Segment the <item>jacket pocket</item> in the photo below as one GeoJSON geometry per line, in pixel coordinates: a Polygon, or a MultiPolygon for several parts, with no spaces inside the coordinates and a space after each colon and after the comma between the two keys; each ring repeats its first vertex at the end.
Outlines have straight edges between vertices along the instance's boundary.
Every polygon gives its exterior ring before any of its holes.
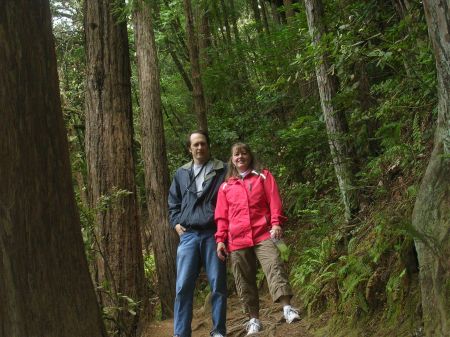
{"type": "Polygon", "coordinates": [[[229,232],[232,240],[234,240],[244,236],[244,229],[242,226],[234,224],[230,224],[229,228],[229,232]]]}

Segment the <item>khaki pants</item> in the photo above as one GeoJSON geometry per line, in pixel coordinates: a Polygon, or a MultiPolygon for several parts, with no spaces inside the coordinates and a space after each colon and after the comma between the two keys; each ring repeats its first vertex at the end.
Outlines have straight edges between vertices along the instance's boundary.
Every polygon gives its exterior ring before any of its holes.
{"type": "Polygon", "coordinates": [[[288,296],[292,297],[293,293],[288,280],[278,249],[271,239],[260,242],[256,246],[231,252],[231,264],[239,297],[244,306],[246,313],[259,313],[259,301],[258,290],[256,281],[257,267],[257,260],[259,261],[267,280],[270,293],[274,302],[278,302],[281,296],[288,296]]]}

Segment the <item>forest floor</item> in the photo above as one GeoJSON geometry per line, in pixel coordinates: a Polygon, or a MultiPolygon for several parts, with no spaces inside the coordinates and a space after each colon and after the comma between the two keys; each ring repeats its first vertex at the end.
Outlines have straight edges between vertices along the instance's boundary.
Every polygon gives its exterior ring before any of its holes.
{"type": "MultiPolygon", "coordinates": [[[[263,325],[262,331],[254,336],[263,337],[274,337],[278,336],[289,337],[314,337],[309,331],[311,324],[305,319],[289,324],[286,323],[283,317],[281,305],[272,303],[269,295],[266,294],[260,297],[260,319],[263,325]]],[[[248,319],[240,308],[242,308],[236,295],[232,295],[228,300],[227,321],[227,337],[241,337],[246,335],[245,323],[248,319]]],[[[192,337],[208,337],[211,327],[211,318],[210,311],[200,307],[194,310],[194,318],[192,324],[192,337]]],[[[173,319],[168,320],[152,322],[141,337],[169,337],[173,336],[173,319]]],[[[302,318],[306,316],[300,312],[302,318]]],[[[294,299],[293,306],[296,304],[294,299]]]]}

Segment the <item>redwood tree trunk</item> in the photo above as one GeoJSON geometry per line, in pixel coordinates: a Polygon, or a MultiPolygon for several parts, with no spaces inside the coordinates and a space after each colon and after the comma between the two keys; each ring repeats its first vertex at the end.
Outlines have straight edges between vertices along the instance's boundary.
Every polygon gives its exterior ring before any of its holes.
{"type": "Polygon", "coordinates": [[[111,314],[118,324],[119,335],[134,335],[139,318],[139,312],[134,316],[127,311],[127,301],[119,293],[140,302],[144,302],[144,277],[142,252],[136,195],[132,141],[133,136],[131,103],[130,66],[126,22],[118,22],[111,12],[113,3],[121,5],[113,0],[87,0],[85,21],[87,73],[86,90],[86,149],[88,168],[89,192],[92,207],[96,212],[96,222],[102,255],[98,260],[98,282],[111,294],[99,297],[105,307],[118,306],[124,309],[111,314]]]}
{"type": "Polygon", "coordinates": [[[422,296],[422,306],[425,335],[429,337],[442,337],[450,335],[450,289],[449,285],[450,275],[450,146],[450,46],[448,41],[450,21],[448,0],[439,0],[435,1],[425,0],[424,5],[429,34],[432,42],[435,55],[438,80],[438,114],[437,127],[435,132],[434,147],[429,163],[421,184],[413,212],[413,225],[420,234],[415,241],[418,255],[420,270],[420,281],[422,296]]]}
{"type": "MultiPolygon", "coordinates": [[[[329,71],[329,61],[326,53],[322,53],[317,61],[316,70],[316,74],[320,95],[322,110],[324,115],[331,153],[335,170],[339,185],[343,202],[345,207],[345,217],[347,221],[351,220],[358,209],[358,199],[354,183],[352,168],[353,161],[351,148],[348,139],[348,128],[346,119],[343,113],[335,108],[332,101],[336,95],[337,89],[336,80],[329,71]]],[[[321,39],[325,32],[325,26],[323,22],[323,6],[321,0],[305,0],[306,9],[309,31],[315,46],[319,47],[321,43],[321,39]]]]}
{"type": "Polygon", "coordinates": [[[173,315],[173,305],[175,297],[176,265],[176,253],[178,241],[175,231],[171,230],[168,223],[167,202],[169,186],[169,180],[161,102],[159,78],[159,68],[150,8],[145,0],[139,0],[137,9],[135,13],[135,29],[141,115],[141,125],[142,149],[145,171],[146,194],[150,228],[152,235],[152,241],[158,279],[158,292],[160,299],[163,319],[173,315]]]}
{"type": "Polygon", "coordinates": [[[68,145],[61,109],[53,38],[51,30],[51,19],[48,1],[7,0],[0,2],[0,29],[2,37],[0,53],[0,104],[2,108],[0,128],[0,152],[2,157],[0,172],[0,336],[17,337],[25,336],[68,337],[83,336],[106,337],[93,286],[89,274],[80,228],[79,216],[76,207],[70,172],[68,145]]]}
{"type": "Polygon", "coordinates": [[[201,79],[198,40],[194,28],[191,0],[183,0],[186,20],[186,30],[191,70],[191,74],[193,89],[193,97],[194,109],[196,114],[198,127],[203,130],[207,131],[207,125],[206,104],[203,87],[201,79]]]}

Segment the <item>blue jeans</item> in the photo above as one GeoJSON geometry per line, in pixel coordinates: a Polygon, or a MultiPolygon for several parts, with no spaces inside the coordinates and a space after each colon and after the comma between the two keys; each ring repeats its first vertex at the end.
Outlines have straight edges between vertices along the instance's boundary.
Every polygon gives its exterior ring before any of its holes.
{"type": "Polygon", "coordinates": [[[226,275],[226,264],[218,259],[216,251],[216,243],[214,237],[214,230],[201,231],[191,230],[187,230],[180,238],[180,242],[177,251],[177,270],[176,295],[174,309],[174,335],[178,335],[181,337],[191,337],[191,325],[193,310],[193,299],[195,286],[202,264],[206,272],[211,290],[213,332],[217,332],[226,335],[226,314],[227,298],[226,275]]]}

